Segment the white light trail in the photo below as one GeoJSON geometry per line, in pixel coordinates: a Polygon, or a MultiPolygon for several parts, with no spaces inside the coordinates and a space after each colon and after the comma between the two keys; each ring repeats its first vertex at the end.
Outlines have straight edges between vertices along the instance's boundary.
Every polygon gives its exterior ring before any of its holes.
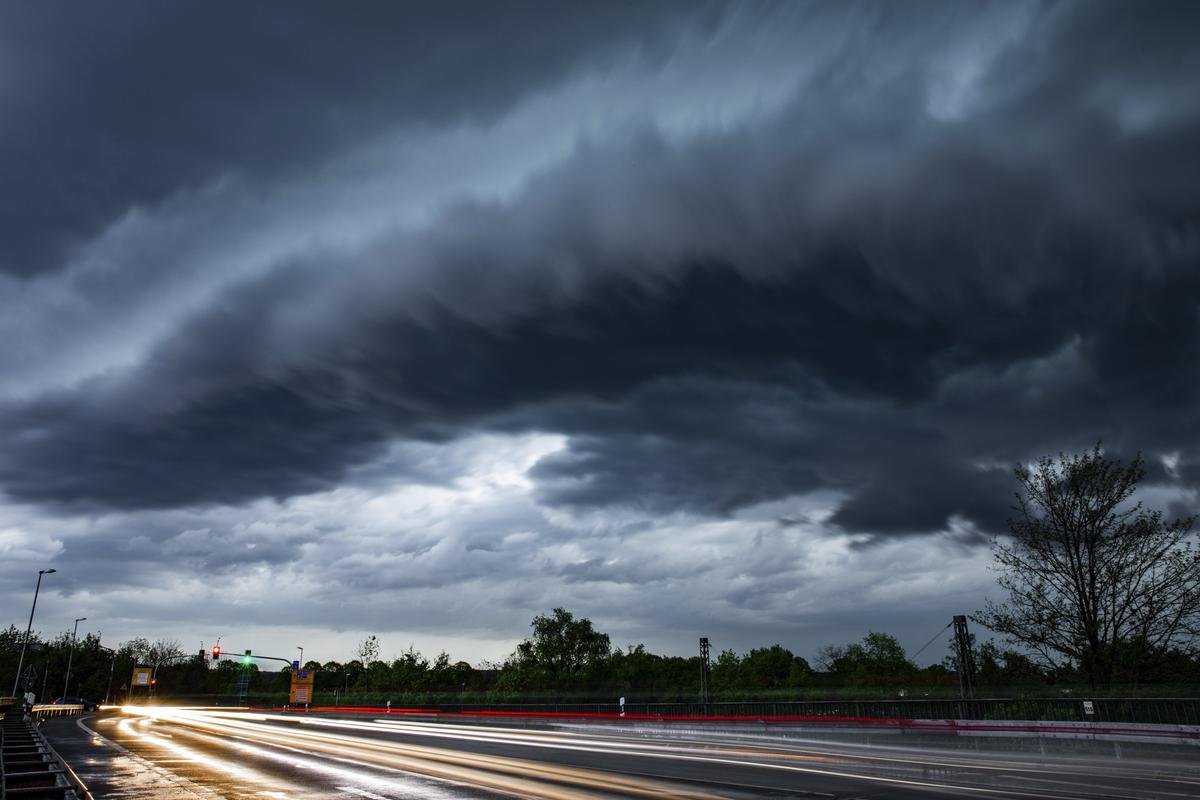
{"type": "MultiPolygon", "coordinates": [[[[582,738],[559,732],[423,723],[400,720],[352,720],[244,712],[218,712],[187,709],[129,709],[154,718],[223,736],[306,753],[313,753],[374,768],[384,767],[531,797],[562,798],[590,797],[587,788],[643,797],[713,798],[718,795],[599,771],[380,739],[377,734],[402,734],[434,738],[673,760],[849,779],[880,784],[950,791],[972,795],[1054,799],[1079,796],[1047,789],[1018,790],[927,779],[922,774],[929,769],[980,768],[978,764],[958,764],[951,760],[842,756],[838,770],[817,764],[834,760],[831,755],[747,747],[703,746],[582,738]],[[907,770],[911,776],[851,772],[844,762],[854,760],[877,761],[895,771],[907,770]],[[377,736],[361,736],[334,731],[357,731],[377,736]]],[[[986,770],[1011,772],[1016,764],[1003,764],[986,770]]],[[[1046,774],[1040,767],[1027,769],[1031,778],[1046,774]]]]}

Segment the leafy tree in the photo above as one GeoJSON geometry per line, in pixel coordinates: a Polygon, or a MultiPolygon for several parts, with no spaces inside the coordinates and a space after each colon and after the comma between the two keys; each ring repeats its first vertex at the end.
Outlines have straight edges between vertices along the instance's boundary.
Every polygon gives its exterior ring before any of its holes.
{"type": "Polygon", "coordinates": [[[647,687],[653,684],[656,676],[657,657],[647,652],[643,643],[635,646],[628,646],[624,652],[618,648],[609,659],[608,674],[615,688],[630,689],[634,687],[647,687]]]}
{"type": "Polygon", "coordinates": [[[805,684],[811,674],[811,669],[806,660],[795,655],[778,643],[768,648],[752,649],[741,662],[741,670],[745,688],[781,688],[799,686],[805,684]]]}
{"type": "Polygon", "coordinates": [[[1193,518],[1166,520],[1162,514],[1130,501],[1145,473],[1140,454],[1128,464],[1104,456],[1099,446],[1080,455],[1042,458],[1033,468],[1018,465],[1014,471],[1020,486],[1007,538],[993,541],[993,556],[999,572],[998,584],[1008,593],[1007,603],[988,602],[974,619],[1032,652],[1042,664],[1050,668],[1077,667],[1092,686],[1109,683],[1117,676],[1136,679],[1174,648],[1194,649],[1200,621],[1200,558],[1194,545],[1193,518]]]}
{"type": "MultiPolygon", "coordinates": [[[[321,664],[316,664],[316,672],[314,684],[317,691],[344,691],[348,683],[343,665],[339,662],[331,660],[321,664]]],[[[309,665],[317,662],[310,661],[309,665]]]]}
{"type": "Polygon", "coordinates": [[[469,681],[473,670],[469,663],[462,661],[451,663],[449,654],[443,651],[436,658],[433,663],[428,669],[426,681],[430,688],[453,691],[461,691],[469,681]]]}
{"type": "Polygon", "coordinates": [[[710,674],[713,688],[718,689],[733,689],[741,687],[741,674],[742,660],[733,649],[725,649],[717,657],[711,668],[710,674]]]}
{"type": "Polygon", "coordinates": [[[547,686],[565,685],[591,671],[603,668],[609,658],[611,647],[608,635],[595,631],[591,621],[585,618],[576,619],[571,613],[562,608],[555,608],[550,615],[538,615],[532,622],[533,636],[519,644],[515,653],[506,668],[524,674],[525,679],[516,683],[529,683],[530,679],[541,678],[547,686]]]}
{"type": "Polygon", "coordinates": [[[430,666],[429,661],[411,645],[408,649],[392,662],[386,684],[374,687],[379,689],[395,688],[412,691],[424,689],[428,683],[430,666]]]}
{"type": "Polygon", "coordinates": [[[908,659],[905,650],[893,635],[877,632],[869,632],[861,642],[843,646],[827,646],[819,652],[819,662],[826,670],[839,676],[847,685],[856,686],[879,685],[897,685],[909,682],[918,671],[916,665],[908,659]]]}

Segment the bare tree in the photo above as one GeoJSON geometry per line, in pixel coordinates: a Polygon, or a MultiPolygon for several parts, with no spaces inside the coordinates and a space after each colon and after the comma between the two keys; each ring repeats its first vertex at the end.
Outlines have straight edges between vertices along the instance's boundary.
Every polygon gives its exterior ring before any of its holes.
{"type": "Polygon", "coordinates": [[[178,639],[161,638],[152,643],[143,637],[139,637],[123,642],[119,651],[126,654],[137,664],[154,664],[174,660],[182,656],[184,652],[178,639]]]}
{"type": "Polygon", "coordinates": [[[1110,683],[1116,675],[1132,679],[1171,649],[1194,649],[1200,615],[1200,556],[1195,549],[1194,517],[1167,522],[1160,511],[1149,511],[1130,500],[1145,472],[1140,454],[1128,464],[1104,456],[1099,446],[1079,455],[1042,458],[1032,469],[1020,465],[1014,470],[1020,486],[1008,537],[993,540],[993,556],[999,572],[998,584],[1009,593],[1003,605],[988,601],[975,620],[1035,653],[1046,666],[1073,666],[1082,670],[1092,685],[1110,683]]]}
{"type": "Polygon", "coordinates": [[[176,639],[163,637],[150,644],[148,663],[170,663],[186,657],[180,641],[176,639]]]}
{"type": "Polygon", "coordinates": [[[364,667],[369,667],[371,663],[378,661],[380,652],[380,646],[376,635],[372,634],[362,640],[356,649],[356,654],[364,667]]]}

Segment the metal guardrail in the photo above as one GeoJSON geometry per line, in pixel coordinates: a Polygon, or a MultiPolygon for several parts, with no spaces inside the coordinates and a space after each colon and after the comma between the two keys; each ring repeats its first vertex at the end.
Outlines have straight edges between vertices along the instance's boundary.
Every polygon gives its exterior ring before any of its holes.
{"type": "MultiPolygon", "coordinates": [[[[1126,723],[1200,725],[1200,697],[1150,698],[1091,697],[1079,695],[1068,697],[988,698],[970,700],[914,698],[855,700],[797,700],[693,702],[689,703],[627,702],[623,708],[616,702],[575,701],[532,703],[441,703],[393,701],[390,707],[449,713],[536,713],[620,715],[679,718],[732,717],[757,719],[792,718],[913,719],[954,720],[1126,723]]],[[[160,698],[163,705],[181,701],[198,705],[238,706],[237,697],[222,695],[199,695],[183,697],[160,698]]],[[[251,706],[280,707],[287,701],[280,694],[278,702],[265,695],[251,700],[251,706]]],[[[328,707],[333,697],[319,692],[313,707],[328,707]]],[[[338,705],[347,708],[383,708],[383,702],[367,704],[354,703],[338,705]]]]}
{"type": "Polygon", "coordinates": [[[911,699],[875,700],[727,702],[701,703],[626,703],[623,707],[616,703],[483,704],[444,705],[430,706],[429,710],[449,712],[552,713],[618,715],[675,718],[777,718],[985,720],[1032,721],[1061,721],[1200,725],[1200,698],[1047,698],[1003,699],[945,700],[911,699]]]}
{"type": "Polygon", "coordinates": [[[81,704],[35,704],[32,708],[31,713],[34,718],[43,717],[70,716],[84,713],[85,707],[81,704]]]}

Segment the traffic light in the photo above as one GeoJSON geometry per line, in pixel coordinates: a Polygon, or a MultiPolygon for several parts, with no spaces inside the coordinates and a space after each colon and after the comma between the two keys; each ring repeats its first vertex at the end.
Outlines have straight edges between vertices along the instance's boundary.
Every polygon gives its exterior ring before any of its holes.
{"type": "Polygon", "coordinates": [[[242,659],[242,665],[251,665],[252,661],[252,657],[251,650],[247,649],[242,659]]]}
{"type": "Polygon", "coordinates": [[[212,660],[216,661],[219,660],[221,653],[221,649],[219,645],[213,645],[211,652],[212,660]]]}

